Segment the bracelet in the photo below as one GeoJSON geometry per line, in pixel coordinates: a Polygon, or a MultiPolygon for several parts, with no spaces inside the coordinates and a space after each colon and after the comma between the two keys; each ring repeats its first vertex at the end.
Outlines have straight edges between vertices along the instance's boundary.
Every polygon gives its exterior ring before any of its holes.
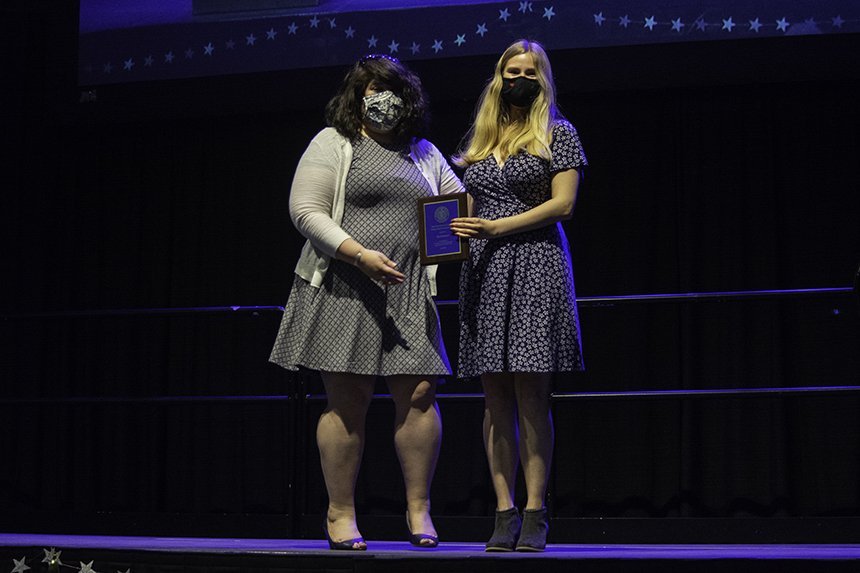
{"type": "Polygon", "coordinates": [[[363,250],[359,250],[354,257],[354,261],[353,262],[354,266],[358,266],[362,259],[362,256],[363,250]]]}

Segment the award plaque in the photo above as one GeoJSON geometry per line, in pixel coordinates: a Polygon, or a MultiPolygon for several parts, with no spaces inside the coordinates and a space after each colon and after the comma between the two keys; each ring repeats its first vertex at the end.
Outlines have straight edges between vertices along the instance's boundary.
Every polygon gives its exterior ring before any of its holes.
{"type": "Polygon", "coordinates": [[[430,265],[442,262],[465,260],[468,256],[468,240],[454,235],[450,228],[450,223],[453,218],[468,216],[468,206],[466,192],[456,193],[422,198],[418,200],[419,220],[419,244],[420,261],[422,265],[430,265]]]}

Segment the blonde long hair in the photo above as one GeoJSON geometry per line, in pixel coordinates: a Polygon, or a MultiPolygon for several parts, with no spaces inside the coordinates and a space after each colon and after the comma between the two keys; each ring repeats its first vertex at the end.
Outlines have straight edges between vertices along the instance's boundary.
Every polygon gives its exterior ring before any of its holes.
{"type": "Polygon", "coordinates": [[[494,74],[485,87],[478,101],[474,122],[466,136],[465,149],[452,159],[457,166],[464,167],[486,158],[498,147],[503,161],[522,150],[530,154],[547,159],[551,158],[550,146],[553,123],[558,116],[555,91],[550,62],[544,49],[539,43],[523,39],[514,43],[506,49],[496,64],[494,74]],[[532,53],[537,79],[541,87],[541,91],[527,112],[524,121],[515,121],[511,116],[510,107],[502,101],[500,94],[503,86],[503,72],[510,59],[525,53],[532,53]]]}

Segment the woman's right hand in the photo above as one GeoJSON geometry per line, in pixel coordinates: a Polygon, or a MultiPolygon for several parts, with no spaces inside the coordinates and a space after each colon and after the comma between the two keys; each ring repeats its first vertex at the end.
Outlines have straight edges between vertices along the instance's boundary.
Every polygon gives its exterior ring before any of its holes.
{"type": "Polygon", "coordinates": [[[372,279],[386,285],[394,285],[402,283],[405,279],[405,275],[397,270],[397,263],[388,258],[386,255],[378,251],[367,249],[363,249],[356,257],[356,266],[366,275],[372,279]]]}

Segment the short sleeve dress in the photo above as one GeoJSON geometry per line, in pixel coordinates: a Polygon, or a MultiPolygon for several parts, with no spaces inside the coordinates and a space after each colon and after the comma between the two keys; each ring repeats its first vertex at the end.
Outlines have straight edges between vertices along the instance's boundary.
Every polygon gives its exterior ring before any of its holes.
{"type": "MultiPolygon", "coordinates": [[[[462,265],[459,287],[460,344],[457,375],[461,378],[476,377],[486,373],[545,372],[579,371],[584,369],[571,259],[568,243],[561,225],[556,224],[496,239],[470,239],[470,258],[462,265]]],[[[551,177],[556,172],[569,169],[582,169],[587,163],[579,137],[574,127],[564,119],[554,123],[551,144],[551,161],[522,152],[510,157],[500,168],[493,155],[469,166],[464,175],[465,188],[474,200],[474,216],[492,220],[515,215],[536,207],[551,198],[551,177]]]]}
{"type": "Polygon", "coordinates": [[[416,199],[434,194],[429,184],[408,154],[408,150],[388,148],[367,137],[361,137],[353,145],[353,158],[346,179],[344,215],[340,225],[351,237],[369,248],[381,251],[398,263],[398,269],[407,277],[401,285],[383,286],[372,280],[351,264],[333,259],[320,287],[316,289],[296,274],[270,360],[291,371],[302,367],[314,370],[379,376],[402,375],[447,375],[451,373],[441,334],[439,320],[425,268],[420,266],[416,199]]]}

